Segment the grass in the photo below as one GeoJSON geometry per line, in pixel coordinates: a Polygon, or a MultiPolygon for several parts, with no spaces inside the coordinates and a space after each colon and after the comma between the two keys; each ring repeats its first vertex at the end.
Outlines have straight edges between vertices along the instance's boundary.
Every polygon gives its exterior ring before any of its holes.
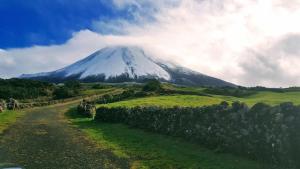
{"type": "Polygon", "coordinates": [[[256,103],[261,102],[271,105],[279,105],[280,103],[287,102],[292,102],[296,105],[300,105],[300,92],[285,92],[281,93],[275,92],[261,91],[263,92],[257,92],[259,93],[246,97],[240,98],[228,96],[215,95],[212,97],[214,97],[225,100],[226,101],[232,102],[233,101],[238,101],[243,102],[250,106],[252,106],[256,103]]]}
{"type": "Polygon", "coordinates": [[[181,86],[177,86],[167,83],[163,84],[162,83],[162,88],[163,88],[167,90],[169,90],[181,92],[185,92],[197,94],[205,94],[204,91],[207,88],[201,87],[195,87],[181,86]]]}
{"type": "Polygon", "coordinates": [[[118,157],[127,159],[131,161],[131,168],[186,168],[217,169],[255,169],[262,168],[261,164],[253,161],[228,154],[224,154],[216,153],[211,150],[206,149],[202,147],[185,141],[180,139],[142,131],[143,130],[128,128],[127,126],[119,124],[115,124],[97,123],[88,118],[77,116],[74,110],[69,112],[69,116],[74,125],[75,125],[87,134],[87,135],[98,143],[100,147],[110,150],[118,157]]]}
{"type": "MultiPolygon", "coordinates": [[[[278,105],[283,102],[292,102],[297,105],[300,105],[300,91],[298,90],[289,90],[291,91],[286,90],[285,92],[281,92],[263,91],[259,91],[255,94],[244,97],[225,96],[221,95],[210,95],[210,96],[226,101],[231,102],[236,101],[240,101],[252,106],[256,103],[261,102],[271,105],[278,105]]],[[[206,94],[204,91],[205,88],[197,87],[180,87],[168,84],[167,84],[163,87],[178,91],[193,92],[199,94],[206,94]]]]}
{"type": "Polygon", "coordinates": [[[292,102],[297,105],[300,105],[300,92],[286,92],[282,93],[270,92],[261,92],[257,94],[249,97],[248,96],[247,101],[249,104],[253,104],[256,102],[263,102],[272,105],[277,105],[283,102],[292,102]]]}
{"type": "Polygon", "coordinates": [[[112,88],[106,88],[104,89],[88,89],[81,91],[81,95],[85,96],[92,95],[100,94],[108,92],[115,90],[117,91],[118,90],[122,91],[120,90],[122,89],[112,88]]]}
{"type": "Polygon", "coordinates": [[[6,129],[12,124],[16,122],[18,118],[22,117],[25,114],[19,111],[5,111],[1,113],[0,114],[0,134],[2,134],[5,129],[6,129]]]}
{"type": "Polygon", "coordinates": [[[181,106],[186,106],[184,107],[193,106],[202,106],[207,105],[218,104],[224,99],[213,97],[204,96],[188,95],[174,95],[170,96],[156,96],[141,98],[123,101],[111,103],[104,106],[112,107],[121,106],[127,107],[144,106],[149,106],[153,105],[166,107],[181,106]]]}
{"type": "MultiPolygon", "coordinates": [[[[286,92],[282,93],[272,92],[267,92],[259,92],[256,94],[246,97],[240,98],[231,96],[215,95],[208,96],[186,95],[181,95],[159,96],[155,96],[128,100],[103,105],[108,107],[115,107],[122,106],[126,107],[145,106],[149,106],[153,105],[165,107],[182,106],[193,106],[191,107],[218,104],[223,101],[226,101],[230,103],[234,101],[238,101],[246,103],[248,106],[252,106],[256,103],[261,102],[271,105],[278,105],[283,102],[292,102],[297,105],[300,105],[300,92],[286,92]]],[[[98,105],[98,106],[104,106],[102,105],[98,105]]]]}

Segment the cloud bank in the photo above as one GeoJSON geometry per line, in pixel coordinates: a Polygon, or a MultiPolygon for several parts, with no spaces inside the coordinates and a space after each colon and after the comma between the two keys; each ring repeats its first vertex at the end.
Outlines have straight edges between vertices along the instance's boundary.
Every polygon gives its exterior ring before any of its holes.
{"type": "Polygon", "coordinates": [[[248,86],[262,85],[272,87],[300,86],[300,71],[297,67],[300,63],[300,17],[300,2],[296,0],[221,0],[172,0],[157,1],[143,0],[139,1],[135,0],[113,0],[116,10],[133,10],[135,18],[134,22],[120,19],[109,21],[98,20],[93,22],[96,32],[84,30],[73,34],[73,38],[63,45],[49,46],[36,46],[29,48],[18,49],[0,50],[0,76],[5,78],[17,76],[23,73],[31,73],[48,71],[60,68],[86,56],[98,49],[108,45],[139,45],[159,57],[177,62],[194,70],[238,84],[248,86]],[[102,34],[103,30],[111,33],[102,34]]]}

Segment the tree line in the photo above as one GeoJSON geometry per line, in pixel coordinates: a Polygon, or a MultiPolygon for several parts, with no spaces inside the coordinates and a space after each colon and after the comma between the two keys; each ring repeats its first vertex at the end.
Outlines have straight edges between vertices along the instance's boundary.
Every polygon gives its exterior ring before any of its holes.
{"type": "Polygon", "coordinates": [[[55,89],[55,85],[54,85],[50,83],[38,81],[23,79],[0,79],[0,99],[3,99],[8,100],[9,98],[22,99],[32,99],[37,98],[43,96],[48,96],[52,95],[52,94],[55,89]]]}

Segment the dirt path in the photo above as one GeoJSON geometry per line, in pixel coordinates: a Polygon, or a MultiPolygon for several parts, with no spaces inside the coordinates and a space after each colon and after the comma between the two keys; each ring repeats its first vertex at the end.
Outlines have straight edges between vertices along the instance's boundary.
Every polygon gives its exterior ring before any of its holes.
{"type": "Polygon", "coordinates": [[[8,130],[2,135],[0,135],[0,163],[13,163],[18,164],[28,169],[83,169],[118,168],[128,168],[128,161],[123,159],[119,159],[114,156],[108,151],[97,148],[96,144],[89,140],[87,140],[84,134],[75,128],[71,126],[65,118],[63,114],[71,104],[64,104],[66,105],[52,106],[31,110],[27,112],[27,115],[8,130]]]}

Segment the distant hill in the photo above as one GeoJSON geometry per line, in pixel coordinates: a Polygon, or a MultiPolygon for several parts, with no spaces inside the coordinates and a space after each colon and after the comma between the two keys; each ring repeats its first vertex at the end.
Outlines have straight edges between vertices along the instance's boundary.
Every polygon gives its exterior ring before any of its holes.
{"type": "Polygon", "coordinates": [[[235,86],[234,84],[212,77],[191,70],[180,66],[163,61],[158,61],[144,52],[144,50],[138,47],[120,46],[113,47],[106,47],[79,61],[64,68],[55,71],[33,74],[23,74],[19,78],[42,80],[54,82],[59,82],[69,80],[78,80],[86,82],[122,82],[135,81],[139,82],[144,80],[153,78],[158,79],[161,81],[169,82],[182,85],[203,86],[235,86]]]}

